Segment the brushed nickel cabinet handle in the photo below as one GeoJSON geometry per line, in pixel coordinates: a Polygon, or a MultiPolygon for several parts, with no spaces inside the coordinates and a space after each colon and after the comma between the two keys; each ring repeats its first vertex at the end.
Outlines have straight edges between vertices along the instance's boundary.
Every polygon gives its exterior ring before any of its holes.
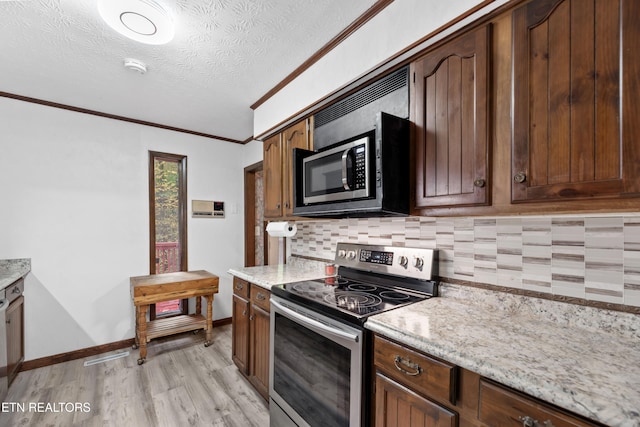
{"type": "Polygon", "coordinates": [[[483,179],[479,178],[474,181],[474,186],[479,188],[483,188],[486,184],[486,181],[483,179]]]}
{"type": "Polygon", "coordinates": [[[516,183],[522,183],[526,181],[526,175],[522,170],[515,175],[514,176],[513,178],[516,183]]]}
{"type": "Polygon", "coordinates": [[[398,355],[396,355],[394,359],[394,364],[397,369],[403,373],[410,376],[416,376],[422,374],[422,369],[419,364],[413,363],[409,360],[407,360],[398,355]],[[406,367],[412,370],[404,369],[406,367]]]}
{"type": "Polygon", "coordinates": [[[236,290],[242,290],[244,287],[245,286],[241,283],[237,283],[235,287],[236,290]]]}
{"type": "Polygon", "coordinates": [[[252,321],[254,320],[254,316],[252,315],[250,315],[249,320],[252,321]]]}
{"type": "Polygon", "coordinates": [[[532,417],[528,416],[521,416],[518,418],[521,422],[522,420],[522,426],[525,427],[536,427],[538,423],[536,419],[535,421],[532,417]]]}
{"type": "Polygon", "coordinates": [[[262,301],[266,300],[266,296],[263,293],[259,292],[258,293],[256,296],[256,298],[258,301],[262,301]]]}
{"type": "Polygon", "coordinates": [[[245,309],[244,311],[243,309],[242,316],[246,316],[247,314],[247,310],[245,309]]]}

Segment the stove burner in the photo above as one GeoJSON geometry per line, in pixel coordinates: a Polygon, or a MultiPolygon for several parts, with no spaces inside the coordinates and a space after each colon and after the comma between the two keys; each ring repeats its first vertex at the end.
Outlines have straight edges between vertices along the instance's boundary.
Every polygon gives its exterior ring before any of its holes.
{"type": "Polygon", "coordinates": [[[348,282],[348,280],[343,278],[338,277],[334,277],[334,284],[339,285],[347,284],[348,282]]]}
{"type": "Polygon", "coordinates": [[[353,291],[368,292],[376,290],[378,288],[374,285],[366,284],[351,284],[346,288],[353,291]]]}
{"type": "Polygon", "coordinates": [[[409,295],[404,293],[392,291],[383,291],[379,293],[381,294],[380,295],[383,299],[387,299],[391,300],[398,301],[408,300],[410,297],[409,295]]]}
{"type": "Polygon", "coordinates": [[[330,304],[335,304],[339,307],[356,312],[362,312],[377,306],[383,301],[379,296],[369,294],[352,291],[337,291],[333,294],[325,295],[324,300],[330,304]]]}

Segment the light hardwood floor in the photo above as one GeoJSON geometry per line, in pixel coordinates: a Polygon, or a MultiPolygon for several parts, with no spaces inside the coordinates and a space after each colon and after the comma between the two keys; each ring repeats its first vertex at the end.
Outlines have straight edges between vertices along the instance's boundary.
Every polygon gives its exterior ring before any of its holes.
{"type": "Polygon", "coordinates": [[[231,359],[231,324],[213,329],[213,345],[204,348],[204,333],[186,333],[149,342],[147,361],[142,366],[137,365],[138,351],[129,348],[107,354],[129,351],[129,356],[85,367],[84,360],[94,360],[103,355],[63,363],[20,373],[14,381],[0,413],[0,426],[116,426],[121,427],[164,426],[171,427],[194,426],[269,426],[268,405],[238,371],[231,359]],[[79,404],[78,410],[67,411],[73,407],[64,403],[79,404]]]}

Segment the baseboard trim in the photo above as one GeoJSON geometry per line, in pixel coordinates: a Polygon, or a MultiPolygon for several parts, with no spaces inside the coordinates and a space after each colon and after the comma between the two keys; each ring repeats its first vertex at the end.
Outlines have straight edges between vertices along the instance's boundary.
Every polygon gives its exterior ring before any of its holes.
{"type": "MultiPolygon", "coordinates": [[[[132,338],[115,342],[82,349],[26,361],[21,365],[20,372],[35,369],[69,361],[94,356],[103,353],[133,346],[136,341],[132,338]]],[[[232,323],[232,318],[230,317],[213,321],[213,328],[224,326],[232,323]]]]}

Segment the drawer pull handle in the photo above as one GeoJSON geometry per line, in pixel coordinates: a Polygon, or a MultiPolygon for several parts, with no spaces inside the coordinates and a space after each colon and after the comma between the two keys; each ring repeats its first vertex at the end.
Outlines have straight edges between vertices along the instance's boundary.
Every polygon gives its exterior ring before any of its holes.
{"type": "Polygon", "coordinates": [[[262,293],[259,292],[256,296],[256,298],[258,301],[262,301],[266,300],[266,296],[262,293]]]}
{"type": "Polygon", "coordinates": [[[243,317],[247,315],[247,310],[245,310],[247,309],[243,310],[242,315],[243,317]]]}
{"type": "Polygon", "coordinates": [[[525,427],[537,427],[538,423],[538,421],[529,416],[520,416],[518,419],[522,422],[522,426],[525,427]]]}
{"type": "Polygon", "coordinates": [[[236,290],[242,290],[244,288],[243,284],[239,283],[237,283],[235,287],[236,290]]]}
{"type": "Polygon", "coordinates": [[[404,359],[397,354],[394,359],[394,363],[396,368],[403,373],[410,376],[416,376],[422,374],[422,369],[417,363],[413,363],[408,360],[404,359]],[[406,367],[412,370],[404,369],[406,367]]]}

